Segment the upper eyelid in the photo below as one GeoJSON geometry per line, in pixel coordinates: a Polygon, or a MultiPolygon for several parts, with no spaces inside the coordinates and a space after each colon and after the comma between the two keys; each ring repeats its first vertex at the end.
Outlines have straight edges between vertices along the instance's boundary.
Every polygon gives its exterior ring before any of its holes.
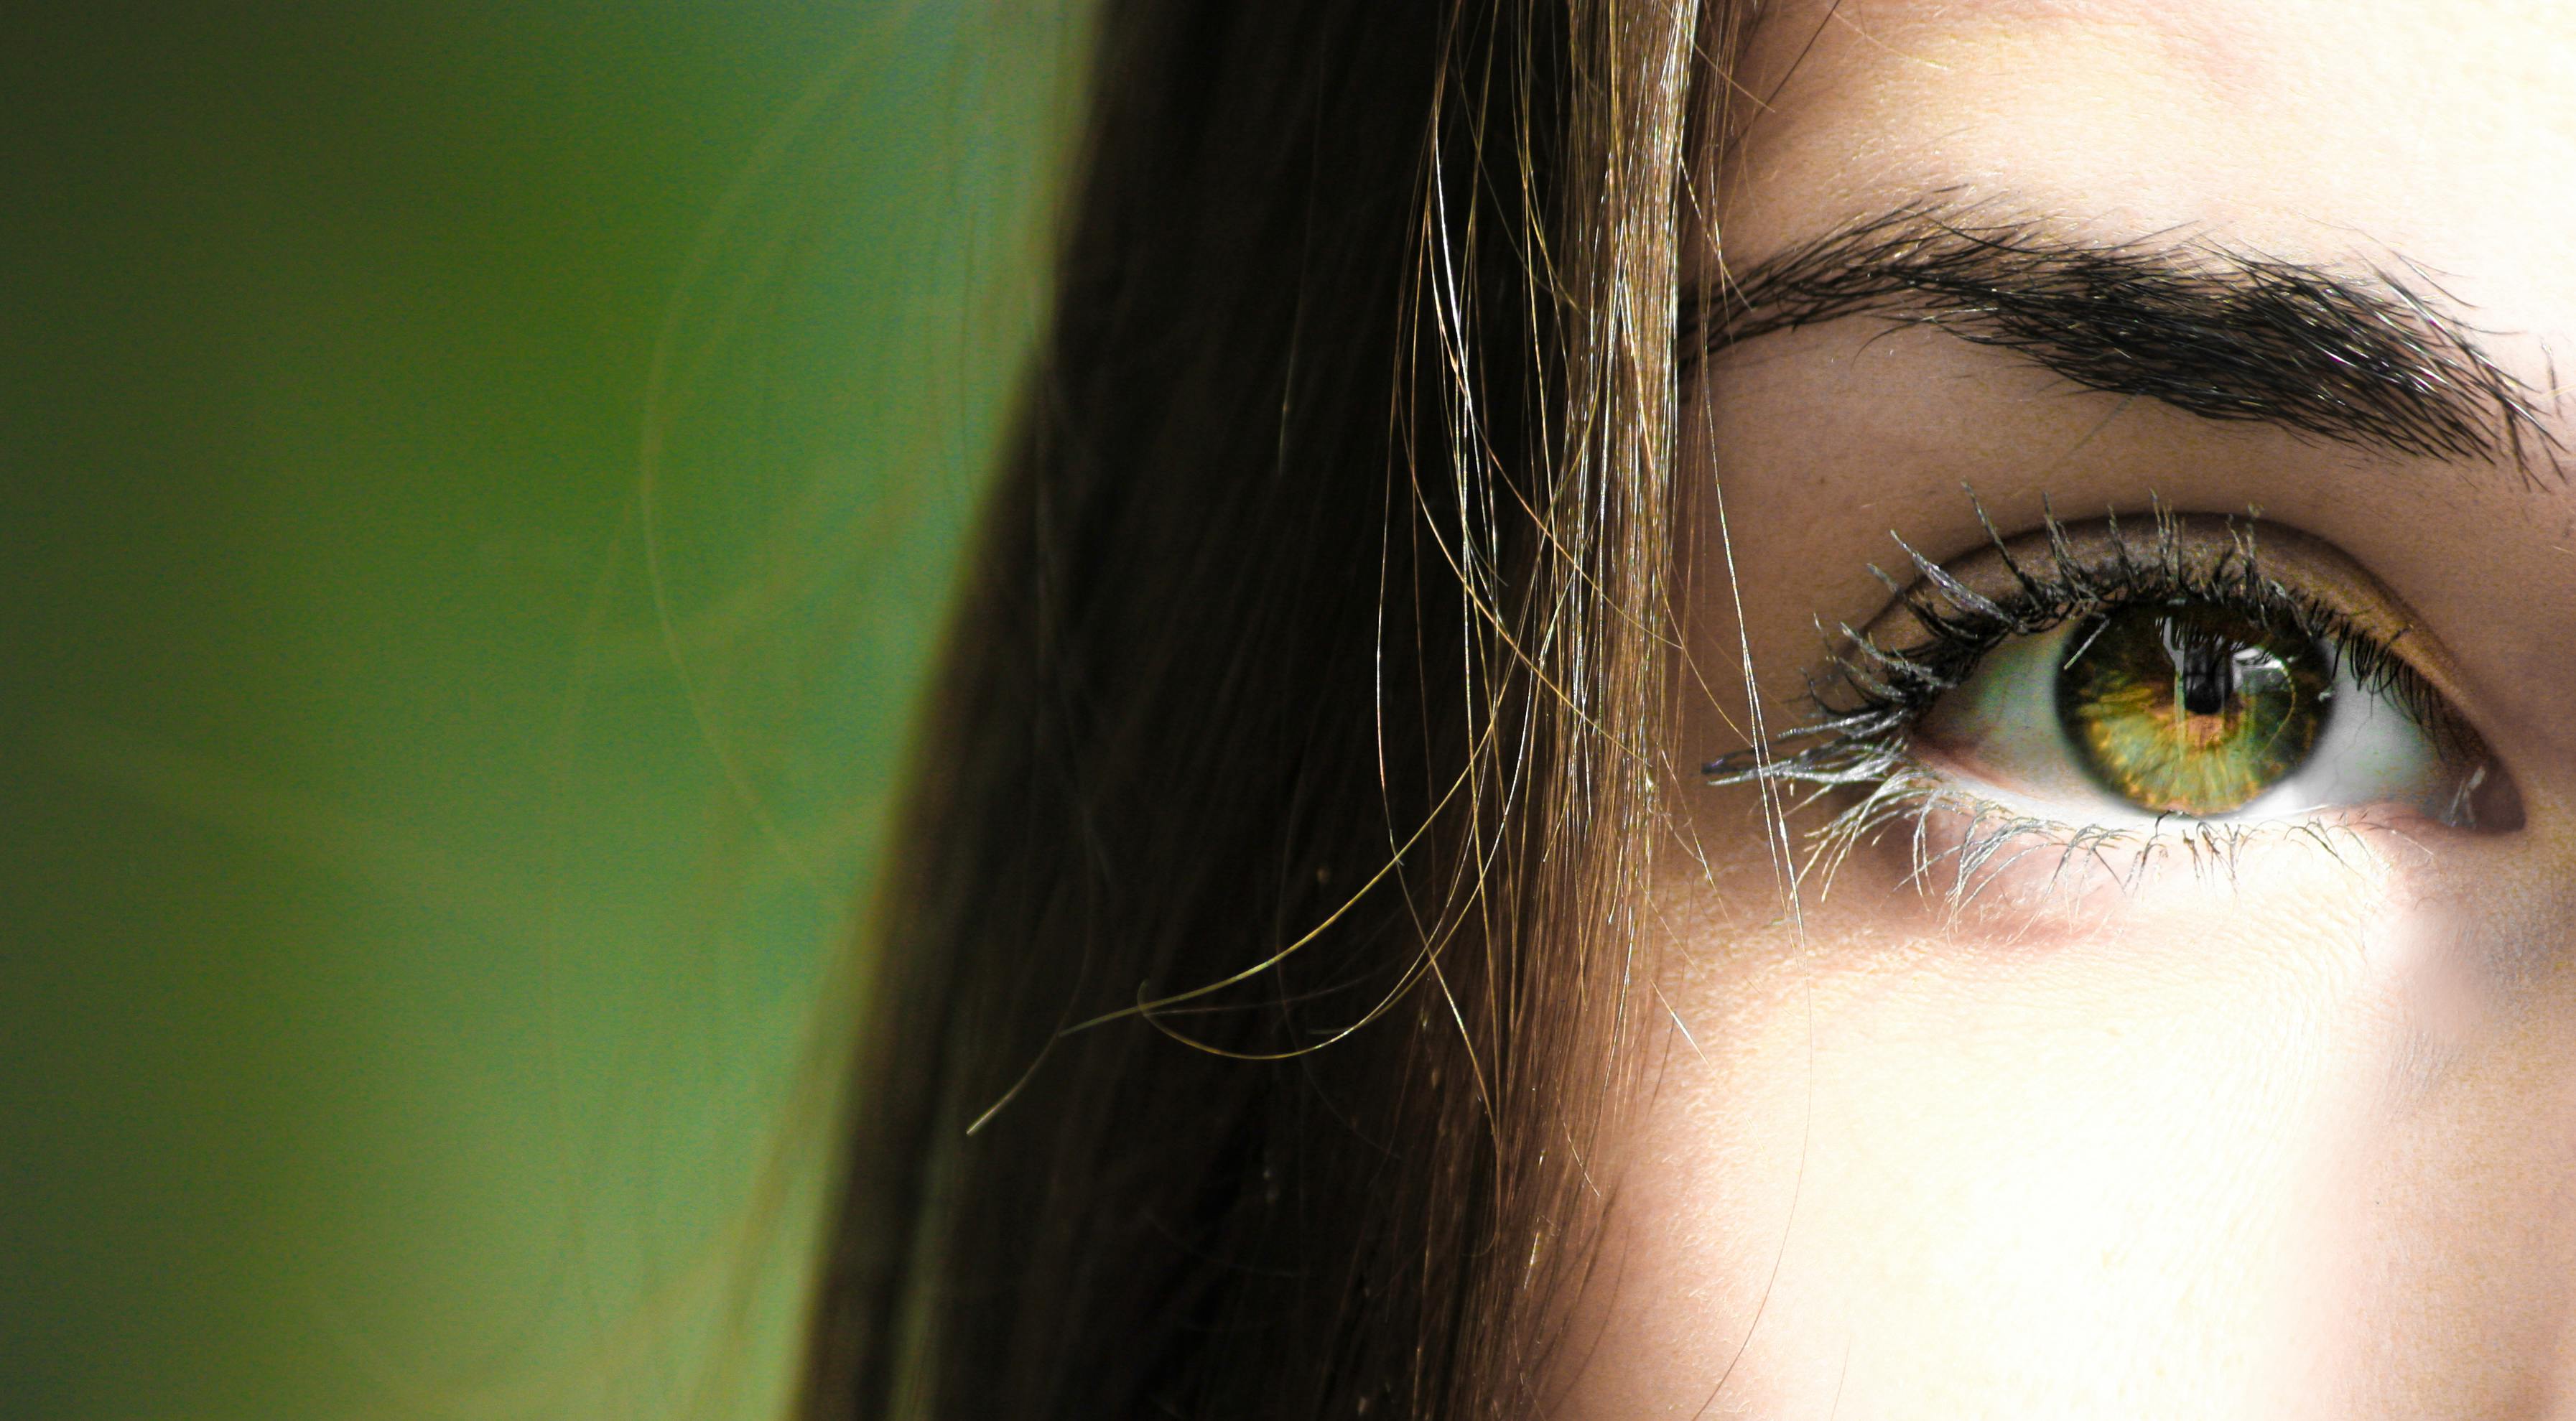
{"type": "Polygon", "coordinates": [[[2322,540],[2250,516],[2179,512],[2154,504],[2148,510],[2072,525],[2046,514],[2038,527],[2007,536],[1978,509],[1987,540],[1937,563],[1897,540],[1921,572],[1909,583],[1885,577],[1895,589],[1884,609],[1857,628],[1843,624],[1850,639],[1830,650],[1824,673],[1809,678],[1812,715],[1805,725],[1709,760],[1702,772],[1715,785],[1764,777],[1824,785],[1861,782],[1875,772],[1871,741],[1902,732],[1931,700],[1952,686],[2008,629],[1969,626],[1971,606],[1953,606],[1958,620],[1946,631],[1922,624],[1932,567],[1998,605],[2020,588],[2082,600],[2139,591],[2151,577],[2160,590],[2181,592],[2194,582],[2234,577],[2276,581],[2311,598],[2360,643],[2397,658],[2453,716],[2458,716],[2457,678],[2437,643],[2419,635],[2404,604],[2349,557],[2322,540]],[[1958,662],[1948,667],[1929,665],[1935,651],[1958,662]],[[2043,560],[2053,580],[2032,574],[2043,560]]]}
{"type": "MultiPolygon", "coordinates": [[[[1987,539],[1937,564],[1945,573],[1992,599],[2009,594],[2005,560],[2047,556],[2062,574],[2087,575],[2164,558],[2179,557],[2183,578],[2221,574],[2260,577],[2331,614],[2336,632],[2356,639],[2402,663],[2456,711],[2471,704],[2456,663],[2402,597],[2331,542],[2249,515],[2179,512],[2152,506],[2146,511],[2072,525],[2048,516],[2038,527],[2008,536],[1990,531],[1987,539]]],[[[1893,637],[1910,620],[1900,595],[1857,629],[1898,651],[1923,640],[1893,637]]]]}

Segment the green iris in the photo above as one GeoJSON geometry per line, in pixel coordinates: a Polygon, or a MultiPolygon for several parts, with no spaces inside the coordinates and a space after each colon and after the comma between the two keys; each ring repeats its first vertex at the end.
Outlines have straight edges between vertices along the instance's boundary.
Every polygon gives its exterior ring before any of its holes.
{"type": "Polygon", "coordinates": [[[2241,807],[2296,771],[2312,753],[2327,719],[2333,677],[2330,659],[2315,642],[2216,604],[2186,602],[2125,608],[2076,629],[2057,677],[2058,714],[2078,757],[2103,786],[2144,810],[2203,816],[2223,814],[2241,807]]]}

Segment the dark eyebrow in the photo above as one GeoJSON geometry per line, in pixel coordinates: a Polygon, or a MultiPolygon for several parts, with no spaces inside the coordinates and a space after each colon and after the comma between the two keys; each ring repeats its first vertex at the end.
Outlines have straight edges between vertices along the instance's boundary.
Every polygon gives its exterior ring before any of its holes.
{"type": "Polygon", "coordinates": [[[1690,362],[1766,334],[1859,314],[1936,328],[1974,343],[2010,350],[2087,389],[2151,398],[2205,418],[2269,423],[2301,434],[2413,456],[2509,464],[2529,477],[2535,460],[2555,469],[2562,444],[2544,420],[2543,392],[2497,365],[2478,345],[2478,332],[2446,313],[2438,287],[2420,290],[2379,267],[2347,272],[2244,253],[2167,234],[2108,244],[2054,233],[2037,221],[1995,220],[1948,212],[1936,202],[1911,206],[1842,228],[1762,261],[1684,302],[1681,348],[1690,362]]]}

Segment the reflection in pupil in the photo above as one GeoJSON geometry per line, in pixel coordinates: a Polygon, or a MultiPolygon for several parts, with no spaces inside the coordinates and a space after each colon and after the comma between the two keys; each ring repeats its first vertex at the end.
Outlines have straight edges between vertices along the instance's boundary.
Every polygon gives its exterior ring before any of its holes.
{"type": "Polygon", "coordinates": [[[2101,617],[2079,631],[2058,674],[2057,697],[2061,723],[2080,760],[2103,786],[2139,807],[2161,813],[2215,815],[2239,808],[2298,769],[2312,751],[2326,718],[2331,681],[2329,660],[2312,641],[2220,605],[2185,603],[2130,608],[2101,617]]]}
{"type": "Polygon", "coordinates": [[[2216,716],[2225,709],[2233,692],[2235,660],[2231,648],[2222,648],[2206,640],[2185,638],[2179,647],[2174,645],[2175,623],[2168,618],[2159,624],[2167,636],[2169,653],[2174,655],[2183,708],[2187,715],[2198,717],[2216,716]]]}

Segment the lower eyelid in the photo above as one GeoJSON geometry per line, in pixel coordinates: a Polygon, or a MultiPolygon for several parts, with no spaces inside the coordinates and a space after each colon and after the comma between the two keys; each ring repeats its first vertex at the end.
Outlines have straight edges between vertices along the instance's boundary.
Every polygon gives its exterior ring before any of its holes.
{"type": "Polygon", "coordinates": [[[2105,910],[2139,892],[2163,886],[2194,892],[2258,888],[2271,882],[2282,852],[2309,853],[2319,865],[2358,876],[2386,858],[2392,832],[2411,841],[2413,836],[2373,811],[2347,811],[2328,816],[2240,824],[2191,820],[2074,826],[2014,819],[2002,803],[1969,800],[1940,795],[1920,807],[1905,841],[1882,846],[1909,857],[1904,876],[1950,908],[2008,908],[2019,927],[2044,926],[2049,919],[2020,917],[2021,912],[2061,913],[2097,903],[2105,910]]]}

